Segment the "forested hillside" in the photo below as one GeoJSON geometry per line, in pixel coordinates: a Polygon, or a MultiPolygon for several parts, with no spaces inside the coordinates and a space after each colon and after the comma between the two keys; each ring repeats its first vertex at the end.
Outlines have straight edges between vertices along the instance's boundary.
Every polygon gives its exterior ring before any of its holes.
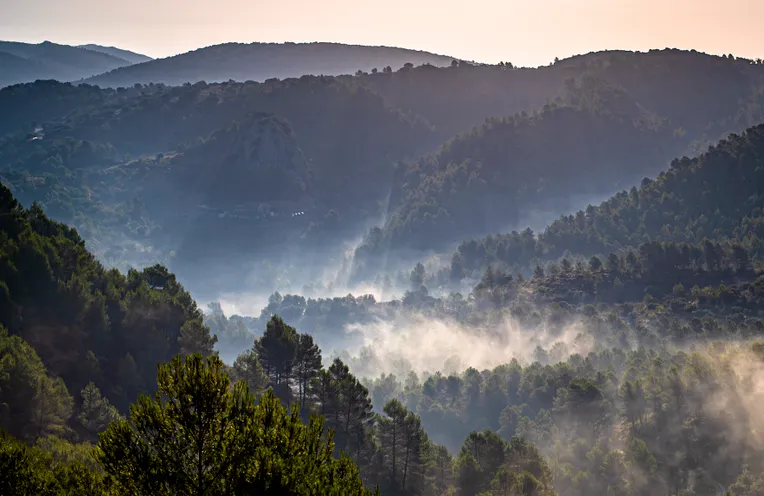
{"type": "Polygon", "coordinates": [[[764,484],[760,411],[764,357],[764,268],[760,230],[764,182],[763,65],[751,61],[665,49],[648,53],[606,52],[579,56],[537,69],[455,63],[445,67],[407,65],[354,74],[249,82],[129,85],[112,89],[45,81],[0,89],[0,355],[0,494],[247,494],[437,496],[721,495],[755,496],[764,484]],[[529,214],[552,211],[557,219],[537,234],[525,227],[529,214]],[[223,291],[255,294],[236,303],[248,316],[230,315],[223,291]],[[572,214],[588,197],[610,198],[572,214]],[[350,284],[367,281],[360,294],[347,294],[350,284]],[[121,271],[109,265],[142,267],[121,271]]]}
{"type": "Polygon", "coordinates": [[[529,215],[555,216],[579,207],[592,196],[601,198],[662,170],[674,156],[689,155],[730,130],[738,132],[761,117],[763,65],[744,60],[671,50],[644,53],[606,52],[576,57],[536,69],[520,69],[507,64],[484,66],[461,62],[441,68],[425,65],[335,77],[308,76],[262,83],[197,83],[175,87],[153,84],[111,89],[42,81],[0,89],[0,103],[6,111],[0,121],[0,177],[26,206],[36,200],[56,219],[75,225],[101,260],[123,268],[161,262],[188,276],[188,283],[198,289],[202,280],[213,292],[225,286],[224,280],[243,285],[250,275],[260,284],[274,285],[275,278],[251,260],[255,252],[272,260],[272,271],[294,270],[292,276],[280,278],[298,287],[326,274],[311,269],[330,260],[338,283],[374,280],[400,268],[383,260],[415,261],[422,251],[449,251],[454,242],[521,227],[529,215]],[[375,228],[349,262],[343,260],[347,242],[353,244],[374,224],[375,228]],[[694,78],[693,91],[683,92],[670,75],[674,69],[694,78]],[[293,265],[306,252],[312,261],[308,272],[293,265]],[[223,258],[247,267],[233,270],[219,263],[223,258]],[[290,187],[273,185],[283,177],[290,187]]]}
{"type": "MultiPolygon", "coordinates": [[[[486,454],[517,438],[533,442],[547,458],[551,477],[560,494],[600,494],[626,487],[630,494],[718,494],[728,488],[733,495],[749,495],[761,481],[761,443],[757,435],[761,356],[762,264],[737,243],[706,243],[700,246],[648,243],[623,256],[593,257],[586,263],[568,260],[526,281],[490,268],[466,299],[457,294],[442,299],[428,296],[425,289],[410,292],[401,301],[378,303],[368,298],[348,298],[327,302],[275,294],[263,316],[279,311],[313,329],[321,343],[340,328],[375,331],[365,335],[368,344],[346,362],[363,377],[374,409],[385,412],[393,399],[421,417],[422,426],[433,441],[462,454],[482,445],[483,464],[503,463],[486,454]],[[380,332],[379,318],[391,321],[390,332],[380,332]]],[[[457,494],[477,494],[491,485],[478,479],[472,489],[457,494]]],[[[457,460],[456,485],[463,487],[464,466],[457,460]]],[[[267,329],[255,342],[266,342],[271,336],[267,329]]]]}
{"type": "Polygon", "coordinates": [[[750,100],[764,81],[764,65],[750,60],[713,56],[693,51],[666,49],[646,52],[602,51],[559,60],[552,64],[536,68],[516,67],[509,61],[494,65],[471,64],[463,61],[446,68],[423,66],[392,72],[381,71],[363,75],[363,81],[393,105],[406,111],[426,117],[434,126],[450,135],[455,135],[483,122],[486,117],[503,117],[542,106],[566,94],[569,88],[586,77],[607,82],[612,87],[621,89],[642,106],[668,120],[673,128],[682,128],[694,135],[706,133],[713,141],[720,137],[719,133],[759,123],[762,119],[761,106],[750,100]]]}
{"type": "MultiPolygon", "coordinates": [[[[176,250],[178,267],[184,265],[185,247],[206,252],[211,262],[226,252],[240,257],[246,249],[243,242],[255,235],[251,222],[267,211],[278,215],[273,241],[301,235],[313,222],[312,239],[325,239],[320,227],[327,223],[332,231],[348,230],[377,213],[378,203],[390,192],[392,161],[432,147],[437,140],[428,126],[389,107],[371,91],[327,78],[308,77],[284,82],[207,85],[203,83],[181,87],[150,86],[116,91],[43,82],[0,90],[0,100],[12,101],[9,128],[23,126],[27,132],[8,135],[0,145],[0,174],[25,204],[39,199],[47,211],[59,219],[76,224],[100,256],[136,243],[153,246],[152,255],[142,257],[143,250],[130,249],[139,263],[168,262],[169,253],[176,250]],[[297,190],[276,186],[263,175],[278,170],[294,172],[297,190]],[[226,245],[210,245],[220,217],[227,215],[225,229],[232,242],[226,245]],[[49,123],[31,118],[47,99],[54,115],[67,115],[49,123]],[[303,218],[291,219],[294,212],[306,212],[303,218]],[[241,195],[229,195],[235,188],[241,195]],[[192,230],[179,229],[190,224],[192,230]]],[[[119,257],[109,257],[110,263],[119,263],[119,257]]]]}
{"type": "Polygon", "coordinates": [[[382,253],[410,248],[435,250],[474,236],[476,232],[493,233],[521,227],[535,212],[571,211],[588,198],[597,197],[663,171],[674,156],[698,152],[702,143],[715,143],[724,133],[761,122],[762,116],[762,86],[760,65],[697,54],[667,51],[644,54],[599,53],[559,63],[561,71],[571,71],[576,63],[588,69],[578,78],[568,78],[554,102],[533,113],[522,113],[500,119],[488,118],[485,123],[444,143],[435,154],[398,168],[385,227],[370,232],[356,255],[356,277],[365,279],[379,270],[374,264],[382,253]],[[699,71],[707,80],[719,76],[718,85],[724,88],[726,104],[704,104],[715,87],[697,84],[693,95],[679,97],[679,88],[661,86],[658,77],[664,72],[680,66],[689,72],[699,71]],[[676,94],[676,104],[661,99],[668,94],[676,94]],[[683,105],[691,100],[695,102],[691,107],[683,105]],[[633,65],[624,65],[627,58],[633,65]]]}
{"type": "Polygon", "coordinates": [[[672,160],[669,169],[654,179],[644,179],[640,186],[619,193],[601,204],[561,218],[536,236],[530,231],[514,232],[463,243],[458,248],[452,260],[452,276],[458,278],[489,265],[512,271],[528,271],[536,263],[558,259],[566,254],[587,257],[623,251],[651,241],[701,244],[706,239],[717,241],[731,240],[741,244],[757,258],[761,256],[760,216],[764,200],[761,195],[761,171],[764,154],[764,126],[759,125],[748,129],[739,135],[731,135],[694,159],[684,158],[672,160]]]}
{"type": "Polygon", "coordinates": [[[400,248],[439,249],[479,233],[494,232],[520,224],[536,210],[571,211],[576,199],[602,195],[636,181],[645,174],[658,173],[666,159],[681,148],[681,141],[659,124],[644,120],[635,125],[631,115],[613,115],[567,106],[551,106],[537,114],[490,120],[485,124],[444,144],[438,153],[417,162],[396,176],[396,195],[390,200],[395,206],[382,233],[372,233],[379,238],[358,249],[356,261],[380,260],[380,253],[400,248]]]}
{"type": "Polygon", "coordinates": [[[446,489],[464,494],[491,488],[495,493],[554,494],[547,462],[534,446],[514,437],[507,443],[490,433],[470,434],[452,470],[452,454],[429,440],[418,416],[394,400],[385,405],[383,414],[374,413],[369,392],[338,358],[324,369],[321,353],[309,334],[300,334],[276,315],[268,321],[264,333],[228,368],[211,352],[216,339],[202,323],[196,306],[171,273],[159,266],[125,276],[114,270],[106,272],[85,249],[76,231],[49,220],[37,207],[25,209],[2,187],[0,218],[2,245],[0,325],[0,426],[4,431],[0,441],[0,490],[5,494],[155,494],[212,487],[224,495],[238,490],[298,494],[368,494],[363,486],[380,488],[387,494],[442,494],[446,489]],[[122,417],[138,394],[144,395],[129,408],[130,423],[122,417]],[[490,458],[481,455],[485,441],[490,442],[490,458]],[[172,430],[180,433],[171,440],[160,433],[172,430]],[[160,364],[155,382],[149,364],[160,364]],[[197,422],[215,428],[199,430],[197,422]],[[280,403],[294,406],[290,414],[280,403]]]}
{"type": "Polygon", "coordinates": [[[193,352],[212,347],[213,342],[202,322],[202,314],[191,297],[168,271],[160,266],[122,274],[115,270],[107,270],[84,248],[84,242],[74,229],[50,220],[36,204],[27,210],[19,205],[8,190],[1,187],[0,237],[0,278],[1,283],[0,325],[32,345],[50,374],[63,379],[72,395],[92,381],[112,403],[123,409],[142,392],[152,389],[157,365],[184,350],[193,352]]]}

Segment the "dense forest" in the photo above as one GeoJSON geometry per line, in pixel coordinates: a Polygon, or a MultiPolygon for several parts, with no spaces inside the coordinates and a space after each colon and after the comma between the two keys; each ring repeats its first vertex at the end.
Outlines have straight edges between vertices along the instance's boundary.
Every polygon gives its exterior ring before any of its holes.
{"type": "Polygon", "coordinates": [[[271,261],[277,273],[290,274],[291,291],[324,275],[294,265],[294,259],[316,257],[311,267],[331,258],[344,281],[357,285],[416,261],[424,250],[443,251],[464,240],[522,227],[528,216],[543,212],[553,218],[660,172],[675,156],[694,155],[727,134],[760,122],[763,106],[764,66],[753,61],[674,50],[643,52],[602,52],[575,57],[530,70],[506,63],[490,66],[457,61],[447,67],[407,63],[394,70],[390,66],[343,76],[309,76],[279,80],[187,84],[175,87],[153,84],[109,88],[42,81],[0,89],[0,178],[26,206],[35,200],[55,219],[75,226],[99,259],[122,270],[161,263],[182,274],[190,288],[211,293],[252,280],[272,288],[282,283],[251,259],[254,253],[271,261]],[[349,262],[336,255],[369,231],[349,262]],[[220,260],[237,260],[244,270],[232,270],[220,260]],[[676,85],[680,78],[692,79],[693,85],[676,85]],[[273,184],[284,176],[289,187],[273,184]],[[227,243],[209,243],[225,237],[227,243]]]}
{"type": "Polygon", "coordinates": [[[761,212],[764,202],[761,193],[761,173],[764,155],[764,126],[760,125],[748,129],[739,135],[732,134],[694,159],[685,157],[673,160],[668,170],[660,173],[655,179],[644,178],[640,185],[619,193],[603,203],[560,218],[536,236],[529,230],[493,236],[461,243],[453,256],[449,269],[436,276],[442,281],[452,278],[459,279],[490,265],[505,271],[530,273],[536,265],[576,256],[587,259],[593,255],[606,256],[612,252],[623,255],[628,250],[653,241],[702,245],[710,241],[718,242],[729,241],[739,245],[755,259],[761,258],[761,212]]]}
{"type": "MultiPolygon", "coordinates": [[[[675,50],[590,53],[534,69],[446,60],[401,59],[398,67],[361,65],[341,76],[313,75],[257,82],[197,77],[218,50],[234,50],[223,66],[265,46],[231,44],[117,70],[110,78],[162,63],[187,64],[189,83],[140,80],[112,88],[45,80],[0,88],[0,495],[242,494],[435,496],[760,495],[764,486],[762,423],[764,364],[764,276],[762,214],[764,207],[764,65],[756,61],[675,50]]],[[[285,46],[281,49],[327,48],[322,44],[285,46]]]]}
{"type": "Polygon", "coordinates": [[[3,311],[0,317],[0,398],[2,406],[1,487],[3,494],[169,494],[201,491],[206,494],[364,494],[364,485],[402,494],[440,494],[449,486],[465,495],[489,486],[498,492],[521,490],[525,494],[552,493],[551,473],[542,455],[531,444],[514,437],[508,443],[487,432],[469,437],[452,471],[452,455],[428,439],[418,416],[393,399],[385,405],[382,413],[374,413],[369,393],[339,358],[324,369],[320,350],[309,334],[300,334],[276,315],[269,320],[262,335],[228,367],[212,352],[216,339],[202,323],[198,309],[174,276],[159,266],[125,276],[114,270],[108,272],[87,252],[77,232],[48,219],[37,206],[24,210],[3,187],[0,224],[3,241],[3,311]],[[154,380],[148,364],[161,364],[154,380]],[[490,457],[479,456],[487,448],[490,457]]]}

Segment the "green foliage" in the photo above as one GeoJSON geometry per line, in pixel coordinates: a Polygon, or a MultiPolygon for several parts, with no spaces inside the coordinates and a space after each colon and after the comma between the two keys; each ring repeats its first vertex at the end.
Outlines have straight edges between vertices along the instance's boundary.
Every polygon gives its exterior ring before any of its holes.
{"type": "Polygon", "coordinates": [[[333,447],[332,435],[326,439],[322,420],[314,417],[307,426],[302,423],[296,410],[289,415],[272,393],[268,393],[256,404],[243,381],[231,386],[218,358],[194,355],[184,360],[176,358],[169,364],[160,366],[158,376],[159,390],[154,398],[143,396],[131,409],[130,421],[116,421],[101,435],[98,458],[108,476],[121,490],[136,494],[154,495],[183,493],[224,494],[251,492],[266,494],[365,494],[361,480],[351,461],[346,458],[338,460],[332,457],[333,447]]]}
{"type": "Polygon", "coordinates": [[[32,494],[43,494],[52,492],[55,483],[50,472],[46,470],[42,455],[38,450],[32,449],[7,435],[3,434],[0,438],[0,493],[11,496],[26,496],[32,494]]]}
{"type": "Polygon", "coordinates": [[[0,494],[12,496],[42,495],[59,496],[97,496],[106,494],[106,487],[99,471],[93,467],[93,459],[90,454],[92,446],[77,446],[57,438],[42,438],[37,446],[30,447],[3,433],[0,436],[0,494]]]}
{"type": "Polygon", "coordinates": [[[245,382],[250,392],[257,397],[261,395],[266,389],[269,382],[269,378],[266,374],[256,353],[252,349],[242,354],[237,357],[230,372],[231,380],[235,382],[241,381],[245,382]]]}
{"type": "Polygon", "coordinates": [[[63,434],[67,429],[66,424],[72,413],[73,401],[61,379],[49,377],[44,365],[31,346],[17,336],[9,336],[6,330],[0,324],[0,425],[12,435],[20,439],[31,441],[49,434],[63,434]]]}
{"type": "Polygon", "coordinates": [[[116,408],[110,404],[108,400],[101,395],[100,390],[90,381],[80,393],[81,397],[80,411],[77,416],[77,419],[86,432],[91,440],[97,441],[97,434],[103,431],[112,422],[120,419],[120,415],[116,408]]]}
{"type": "MultiPolygon", "coordinates": [[[[107,270],[84,248],[84,243],[75,230],[49,219],[36,204],[26,210],[18,204],[7,188],[0,186],[0,286],[0,325],[4,325],[12,336],[18,336],[28,343],[53,377],[63,380],[43,381],[37,389],[44,388],[50,392],[49,398],[58,398],[65,382],[71,395],[77,394],[90,382],[95,383],[112,404],[123,410],[139,393],[153,390],[156,364],[184,351],[203,351],[209,353],[214,342],[202,321],[204,317],[191,297],[165,267],[155,266],[142,271],[132,270],[124,275],[115,270],[107,270]]],[[[66,402],[54,402],[62,406],[45,406],[46,411],[65,410],[66,402]]],[[[20,341],[14,347],[21,351],[20,341]]]]}

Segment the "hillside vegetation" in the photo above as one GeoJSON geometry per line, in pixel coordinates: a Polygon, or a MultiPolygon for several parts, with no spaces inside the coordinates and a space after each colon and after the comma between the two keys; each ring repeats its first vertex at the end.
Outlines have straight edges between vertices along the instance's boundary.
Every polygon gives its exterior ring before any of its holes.
{"type": "Polygon", "coordinates": [[[707,239],[714,241],[732,240],[743,245],[757,257],[761,256],[761,215],[764,199],[760,192],[762,160],[764,156],[764,126],[758,125],[738,135],[731,135],[695,159],[684,158],[672,160],[669,169],[654,179],[644,179],[640,186],[619,193],[603,203],[560,218],[535,237],[531,231],[514,232],[462,243],[454,254],[452,265],[454,278],[491,265],[508,270],[528,271],[533,264],[577,255],[587,257],[624,251],[652,241],[701,244],[707,239]]]}
{"type": "MultiPolygon", "coordinates": [[[[536,69],[519,69],[510,65],[482,66],[460,62],[441,69],[427,64],[341,77],[305,77],[256,83],[199,83],[170,88],[161,84],[112,89],[45,82],[7,87],[0,92],[0,101],[7,110],[0,122],[0,174],[25,204],[38,199],[53,217],[76,225],[100,257],[121,265],[128,250],[136,263],[170,262],[176,270],[202,266],[193,257],[202,256],[211,265],[222,256],[238,257],[254,243],[287,253],[340,243],[377,219],[387,219],[355,256],[354,280],[377,277],[379,253],[401,249],[440,250],[452,243],[521,225],[529,212],[542,211],[552,216],[576,208],[588,195],[603,196],[658,172],[675,156],[689,154],[728,131],[738,131],[761,117],[763,66],[743,60],[668,50],[645,53],[606,52],[581,56],[536,69]],[[293,171],[298,190],[270,186],[273,181],[259,176],[273,170],[293,171]],[[685,74],[703,75],[683,97],[670,76],[675,67],[685,74]],[[277,223],[253,223],[264,209],[283,215],[277,223]],[[253,115],[270,114],[274,119],[253,118],[260,123],[284,121],[261,134],[262,125],[251,126],[253,115]],[[230,243],[209,245],[224,232],[230,243]],[[230,197],[210,191],[239,191],[230,197]],[[713,87],[721,88],[716,97],[708,98],[713,87]]],[[[205,274],[215,278],[216,268],[205,274]]]]}

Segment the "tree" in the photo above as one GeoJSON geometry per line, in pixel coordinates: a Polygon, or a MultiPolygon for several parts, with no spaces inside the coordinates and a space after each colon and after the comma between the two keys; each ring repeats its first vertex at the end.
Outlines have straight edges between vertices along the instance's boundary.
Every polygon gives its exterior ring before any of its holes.
{"type": "Polygon", "coordinates": [[[357,461],[366,439],[366,431],[370,428],[374,418],[372,403],[367,388],[354,376],[349,371],[349,367],[339,359],[335,359],[328,371],[332,389],[336,395],[332,405],[332,410],[329,414],[327,420],[329,426],[337,432],[337,449],[350,453],[357,461]]]}
{"type": "Polygon", "coordinates": [[[539,279],[543,278],[545,274],[544,269],[541,265],[535,265],[533,273],[533,277],[539,279]]]}
{"type": "Polygon", "coordinates": [[[298,346],[298,335],[294,327],[287,325],[278,315],[274,315],[266,325],[266,329],[262,337],[254,342],[254,349],[269,379],[269,383],[278,397],[288,404],[292,399],[291,382],[294,363],[298,346]]]}
{"type": "Polygon", "coordinates": [[[417,263],[413,270],[411,271],[409,279],[411,286],[413,290],[417,290],[424,284],[425,276],[425,266],[421,263],[417,263]]]}
{"type": "Polygon", "coordinates": [[[250,350],[238,356],[234,362],[230,375],[233,382],[244,381],[247,385],[250,392],[254,395],[259,396],[267,389],[268,383],[268,378],[258,358],[257,354],[254,351],[250,350]]]}
{"type": "Polygon", "coordinates": [[[92,446],[73,445],[61,439],[53,437],[44,438],[34,446],[29,446],[0,431],[0,494],[5,496],[49,495],[74,496],[84,495],[93,496],[105,494],[103,480],[101,474],[94,466],[91,455],[92,446]]]}
{"type": "Polygon", "coordinates": [[[379,417],[377,428],[386,476],[385,490],[390,493],[397,494],[421,494],[424,483],[425,451],[427,439],[418,416],[408,410],[396,398],[386,404],[384,408],[385,417],[379,417]]]}
{"type": "Polygon", "coordinates": [[[116,408],[109,403],[108,399],[102,396],[100,391],[94,383],[90,382],[81,390],[81,404],[80,411],[77,418],[92,440],[97,440],[97,434],[101,432],[112,422],[121,418],[116,408]]]}
{"type": "Polygon", "coordinates": [[[333,459],[333,434],[325,432],[322,420],[314,416],[308,426],[302,423],[296,410],[289,414],[272,392],[265,393],[257,405],[243,381],[232,386],[217,355],[206,358],[196,354],[186,358],[176,357],[168,364],[160,365],[157,379],[158,390],[154,397],[143,396],[131,407],[130,420],[115,421],[102,435],[99,443],[98,460],[111,481],[119,491],[137,495],[198,494],[203,495],[252,494],[281,494],[310,495],[319,487],[322,495],[366,494],[357,469],[349,459],[333,459]]]}
{"type": "Polygon", "coordinates": [[[180,330],[179,344],[181,354],[186,355],[197,353],[207,356],[213,354],[215,345],[218,339],[216,335],[211,335],[208,327],[202,324],[202,322],[197,320],[189,320],[184,323],[180,330]]]}
{"type": "Polygon", "coordinates": [[[429,484],[435,489],[435,494],[442,495],[451,483],[451,479],[453,458],[445,446],[437,445],[430,443],[428,450],[428,457],[427,476],[429,484]]]}
{"type": "Polygon", "coordinates": [[[51,474],[47,471],[39,451],[30,448],[6,434],[0,432],[0,494],[11,496],[24,496],[36,494],[50,494],[55,489],[55,481],[51,474]]]}
{"type": "Polygon", "coordinates": [[[309,395],[309,389],[313,378],[317,376],[322,367],[322,361],[321,350],[314,342],[312,337],[308,334],[300,334],[298,338],[298,344],[294,364],[294,377],[297,384],[297,397],[300,410],[305,415],[309,413],[307,402],[309,395]]]}
{"type": "Polygon", "coordinates": [[[41,360],[32,347],[18,336],[9,336],[6,330],[0,325],[0,425],[12,435],[20,439],[31,442],[42,436],[49,434],[62,434],[66,429],[66,423],[72,414],[73,401],[61,379],[49,377],[41,360]]]}

